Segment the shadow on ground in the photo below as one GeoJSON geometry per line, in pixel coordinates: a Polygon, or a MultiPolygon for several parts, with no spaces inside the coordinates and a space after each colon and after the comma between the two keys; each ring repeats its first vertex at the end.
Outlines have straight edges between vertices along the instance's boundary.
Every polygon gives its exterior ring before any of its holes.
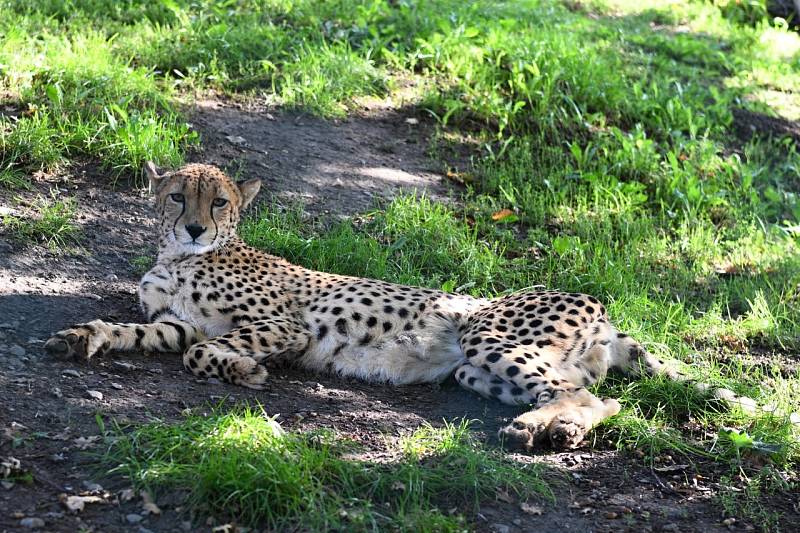
{"type": "Polygon", "coordinates": [[[414,106],[397,109],[380,108],[344,119],[328,121],[300,113],[274,114],[263,108],[249,107],[223,100],[200,100],[190,115],[194,127],[199,130],[203,139],[203,148],[192,157],[199,162],[212,163],[226,169],[234,176],[260,177],[264,183],[262,197],[274,196],[288,203],[300,203],[308,213],[325,216],[345,216],[363,212],[382,200],[390,199],[401,192],[423,192],[435,200],[447,200],[452,194],[451,185],[442,173],[442,165],[424,156],[430,145],[431,128],[414,106]]]}

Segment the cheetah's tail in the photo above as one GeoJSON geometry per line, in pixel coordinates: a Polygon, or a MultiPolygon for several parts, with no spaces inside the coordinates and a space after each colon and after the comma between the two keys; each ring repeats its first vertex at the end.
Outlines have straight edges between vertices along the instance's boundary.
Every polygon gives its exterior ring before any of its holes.
{"type": "Polygon", "coordinates": [[[661,360],[646,350],[636,341],[631,337],[625,334],[616,332],[616,338],[612,342],[612,368],[619,370],[628,375],[637,376],[650,375],[648,376],[662,375],[674,381],[691,384],[699,392],[716,398],[731,406],[738,406],[747,413],[753,413],[758,409],[755,401],[748,397],[739,395],[729,389],[698,381],[661,360]]]}

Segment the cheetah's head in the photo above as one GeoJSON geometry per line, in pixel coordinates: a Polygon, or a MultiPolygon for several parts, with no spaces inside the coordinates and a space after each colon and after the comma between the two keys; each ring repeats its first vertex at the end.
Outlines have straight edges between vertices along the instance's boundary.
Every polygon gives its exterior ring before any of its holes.
{"type": "Polygon", "coordinates": [[[260,180],[253,179],[237,184],[214,165],[188,164],[175,171],[160,173],[152,162],[146,162],[145,172],[150,181],[150,185],[156,196],[156,208],[159,218],[159,255],[182,256],[202,254],[220,248],[234,236],[241,212],[254,198],[260,187],[260,180]]]}

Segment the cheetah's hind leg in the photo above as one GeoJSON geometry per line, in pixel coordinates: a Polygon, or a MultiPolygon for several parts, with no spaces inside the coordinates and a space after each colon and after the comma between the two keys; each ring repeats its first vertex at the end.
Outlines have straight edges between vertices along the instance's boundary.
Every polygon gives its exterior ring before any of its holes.
{"type": "Polygon", "coordinates": [[[554,399],[538,408],[520,415],[511,424],[500,430],[499,437],[506,447],[530,451],[547,437],[555,449],[572,449],[577,447],[583,439],[586,433],[603,420],[618,413],[621,405],[614,399],[601,400],[583,387],[571,392],[562,392],[554,399]]]}
{"type": "Polygon", "coordinates": [[[498,400],[506,405],[530,405],[535,399],[528,390],[515,385],[479,367],[474,366],[469,363],[464,363],[455,372],[456,381],[464,388],[476,392],[485,398],[498,400]]]}

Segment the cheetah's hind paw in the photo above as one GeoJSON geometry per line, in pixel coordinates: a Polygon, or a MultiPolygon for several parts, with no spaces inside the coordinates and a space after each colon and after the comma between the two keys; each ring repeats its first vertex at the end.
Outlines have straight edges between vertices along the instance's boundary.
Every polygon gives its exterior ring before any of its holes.
{"type": "Polygon", "coordinates": [[[502,444],[506,449],[513,450],[522,450],[526,452],[530,452],[542,441],[547,434],[547,427],[544,422],[537,422],[533,424],[527,424],[515,419],[515,421],[503,428],[498,432],[498,436],[502,444]]]}

